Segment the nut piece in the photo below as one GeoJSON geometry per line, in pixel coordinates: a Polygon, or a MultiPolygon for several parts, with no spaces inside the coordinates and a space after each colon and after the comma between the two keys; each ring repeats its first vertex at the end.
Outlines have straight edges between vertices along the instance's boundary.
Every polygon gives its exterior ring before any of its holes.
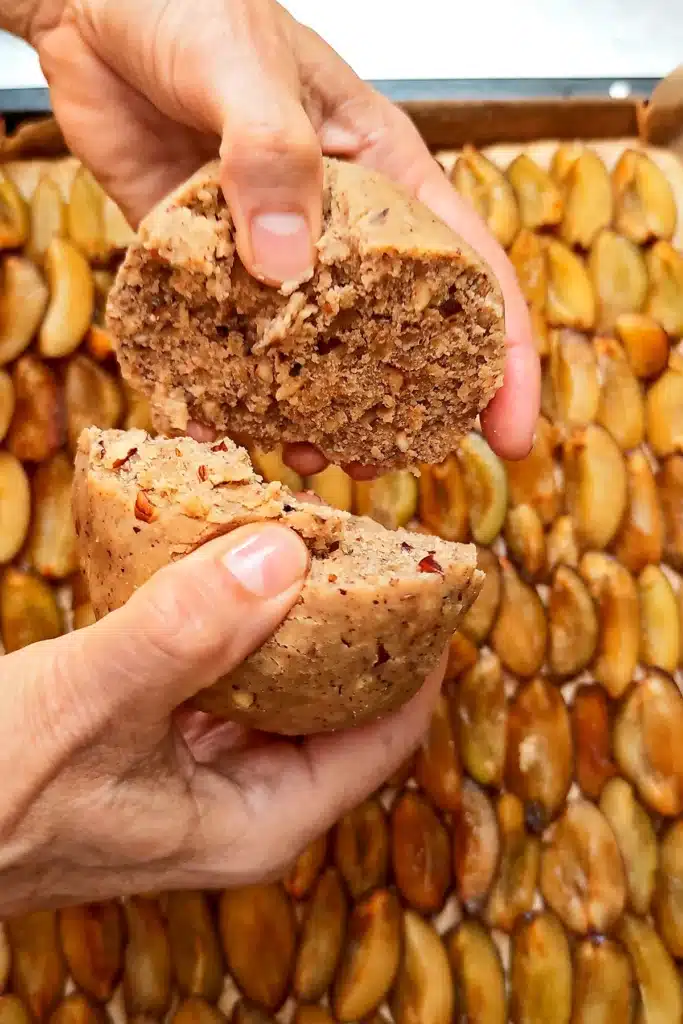
{"type": "Polygon", "coordinates": [[[562,496],[555,470],[554,453],[558,439],[556,430],[546,418],[542,416],[537,421],[535,438],[531,452],[522,460],[505,462],[511,505],[529,504],[536,509],[544,525],[548,525],[554,521],[561,510],[562,496]]]}
{"type": "Polygon", "coordinates": [[[639,573],[647,564],[658,564],[662,557],[664,526],[663,515],[654,475],[647,457],[642,450],[637,450],[626,457],[627,488],[628,498],[627,508],[615,542],[615,554],[630,572],[639,573]]]}
{"type": "Polygon", "coordinates": [[[385,813],[380,803],[374,799],[369,799],[342,817],[336,825],[334,849],[335,862],[354,900],[358,900],[374,888],[384,885],[387,877],[389,860],[389,833],[385,813]]]}
{"type": "Polygon", "coordinates": [[[7,446],[17,458],[24,462],[43,462],[61,447],[64,434],[64,407],[63,398],[55,374],[47,365],[33,355],[29,354],[21,357],[13,367],[13,381],[15,397],[15,409],[7,440],[7,446]]]}
{"type": "Polygon", "coordinates": [[[476,664],[461,676],[453,694],[454,712],[458,730],[458,743],[464,766],[471,776],[482,785],[500,785],[503,775],[507,737],[507,705],[504,682],[499,659],[493,652],[482,651],[476,664]]]}
{"type": "Polygon", "coordinates": [[[411,910],[405,910],[403,917],[403,954],[391,1001],[392,1016],[396,1024],[451,1024],[455,1005],[454,985],[448,958],[442,941],[433,925],[411,910]]]}
{"type": "Polygon", "coordinates": [[[388,529],[397,529],[405,526],[416,514],[418,502],[418,482],[410,470],[395,470],[371,481],[355,482],[355,508],[358,515],[369,516],[388,529]]]}
{"type": "Polygon", "coordinates": [[[600,391],[596,357],[593,348],[584,336],[572,330],[553,330],[550,336],[550,358],[544,378],[545,395],[544,404],[548,413],[565,428],[585,426],[594,421],[598,410],[600,391]]]}
{"type": "Polygon", "coordinates": [[[623,456],[612,437],[602,427],[591,425],[573,433],[564,444],[564,463],[566,496],[568,508],[576,527],[577,538],[583,547],[597,549],[605,548],[615,536],[626,508],[627,486],[626,470],[623,456]],[[609,500],[605,501],[605,494],[609,494],[609,500]]]}
{"type": "Polygon", "coordinates": [[[304,484],[302,478],[283,462],[281,448],[266,453],[254,447],[249,453],[255,470],[268,482],[278,481],[282,483],[295,493],[303,490],[304,484]]]}
{"type": "Polygon", "coordinates": [[[508,740],[505,773],[506,788],[524,802],[527,827],[534,832],[541,832],[562,809],[571,783],[573,764],[573,752],[570,720],[566,705],[559,690],[543,679],[539,678],[521,687],[510,704],[508,716],[508,740]]]}
{"type": "Polygon", "coordinates": [[[586,668],[595,654],[598,638],[598,620],[591,596],[578,573],[567,566],[559,566],[553,577],[548,608],[549,638],[548,657],[552,673],[565,679],[578,674],[586,668]]]}
{"type": "Polygon", "coordinates": [[[461,806],[453,817],[453,854],[454,872],[458,897],[464,906],[470,910],[477,908],[489,892],[497,866],[500,846],[497,817],[486,792],[468,778],[463,783],[461,806]]]}
{"type": "Polygon", "coordinates": [[[126,1009],[129,1015],[147,1015],[160,1018],[168,1009],[171,1001],[172,975],[170,947],[163,916],[157,900],[146,896],[134,896],[129,898],[125,905],[128,938],[125,952],[123,986],[126,1009]]]}
{"type": "Polygon", "coordinates": [[[15,406],[14,386],[10,375],[5,371],[0,368],[0,442],[4,439],[9,429],[15,406]]]}
{"type": "Polygon", "coordinates": [[[541,575],[545,567],[545,536],[539,515],[533,507],[528,505],[520,505],[509,508],[505,522],[504,537],[508,554],[527,578],[534,579],[541,575]]]}
{"type": "Polygon", "coordinates": [[[460,802],[462,774],[458,749],[448,700],[441,694],[432,715],[428,732],[417,753],[415,775],[420,786],[437,807],[445,811],[453,811],[457,809],[460,802]]]}
{"type": "Polygon", "coordinates": [[[598,338],[594,341],[601,381],[600,401],[597,411],[597,422],[607,430],[622,450],[628,450],[639,445],[643,440],[645,428],[645,407],[641,388],[619,343],[612,339],[598,338]]]}
{"type": "Polygon", "coordinates": [[[28,210],[23,198],[12,180],[0,170],[0,250],[20,247],[24,244],[28,236],[29,228],[28,210]]]}
{"type": "Polygon", "coordinates": [[[118,983],[123,969],[124,941],[124,923],[121,905],[113,900],[65,908],[59,912],[59,929],[61,945],[66,961],[69,973],[79,988],[98,1002],[105,1003],[111,999],[118,983]]]}
{"type": "Polygon", "coordinates": [[[447,941],[447,949],[458,997],[459,1019],[477,1024],[506,1024],[507,1018],[505,979],[501,959],[494,941],[480,923],[473,919],[466,919],[452,932],[447,941]]]}
{"type": "Polygon", "coordinates": [[[63,626],[61,614],[53,591],[47,583],[31,574],[8,566],[0,584],[0,631],[6,654],[39,641],[54,639],[62,633],[63,626]]]}
{"type": "Polygon", "coordinates": [[[305,489],[314,493],[326,504],[344,511],[351,511],[353,504],[353,481],[339,466],[329,465],[326,469],[317,474],[306,479],[305,484],[305,489]]]}
{"type": "Polygon", "coordinates": [[[491,634],[491,645],[505,667],[514,674],[524,677],[531,677],[539,671],[545,657],[547,629],[545,613],[542,603],[534,588],[522,582],[510,563],[505,559],[501,561],[502,575],[502,596],[498,616],[491,634]]]}
{"type": "Polygon", "coordinates": [[[27,253],[34,262],[41,264],[50,243],[54,237],[65,237],[67,233],[67,223],[66,208],[59,185],[46,175],[42,175],[30,199],[30,227],[29,238],[26,248],[27,253]]]}
{"type": "Polygon", "coordinates": [[[49,294],[46,282],[34,264],[23,256],[14,255],[5,257],[0,266],[0,365],[4,365],[19,356],[30,343],[38,328],[48,303],[49,294]]]}
{"type": "Polygon", "coordinates": [[[94,314],[94,319],[87,329],[85,340],[85,347],[89,355],[99,362],[104,361],[115,354],[115,344],[113,336],[109,330],[99,321],[99,314],[96,307],[94,314]]]}
{"type": "Polygon", "coordinates": [[[154,432],[153,428],[150,405],[146,397],[134,391],[123,382],[124,386],[124,393],[127,406],[123,422],[123,428],[127,430],[138,429],[144,430],[150,434],[154,432]]]}
{"type": "Polygon", "coordinates": [[[108,253],[108,247],[105,240],[104,211],[105,194],[93,176],[85,167],[81,166],[76,172],[71,187],[67,212],[67,224],[68,236],[83,254],[88,261],[96,261],[104,259],[108,253]]]}
{"type": "Polygon", "coordinates": [[[305,899],[310,893],[327,861],[328,841],[328,833],[323,833],[322,835],[311,841],[289,869],[283,881],[286,892],[295,899],[305,899]]]}
{"type": "Polygon", "coordinates": [[[502,462],[479,433],[472,431],[459,442],[458,453],[463,471],[466,491],[469,501],[469,519],[472,536],[477,544],[489,546],[497,536],[503,526],[508,500],[506,471],[502,462]]]}
{"type": "Polygon", "coordinates": [[[392,832],[392,856],[393,872],[397,887],[405,903],[421,913],[433,915],[442,909],[451,880],[451,851],[448,833],[428,802],[416,792],[408,790],[399,797],[393,807],[391,816],[392,832]]]}
{"type": "Polygon", "coordinates": [[[42,910],[9,919],[6,923],[7,932],[12,953],[11,982],[13,992],[23,1003],[36,1021],[44,1021],[62,997],[66,980],[66,972],[59,941],[56,912],[48,910],[42,910]]]}
{"type": "Polygon", "coordinates": [[[280,884],[272,883],[225,890],[221,897],[219,919],[222,942],[228,969],[244,995],[258,1005],[270,1011],[278,1010],[287,997],[289,982],[294,963],[296,944],[296,927],[292,904],[280,884]],[[253,956],[258,948],[258,958],[253,956]]]}
{"type": "Polygon", "coordinates": [[[467,541],[469,533],[469,523],[467,499],[463,474],[457,459],[454,455],[450,455],[443,463],[434,466],[422,465],[420,469],[419,492],[419,515],[421,523],[431,532],[448,541],[461,542],[467,541]]]}
{"type": "Polygon", "coordinates": [[[224,967],[220,942],[206,895],[199,891],[168,892],[165,902],[165,908],[173,973],[180,992],[185,997],[198,996],[210,1002],[217,1002],[222,991],[224,967]]]}
{"type": "Polygon", "coordinates": [[[460,631],[476,645],[482,644],[487,637],[493,625],[499,607],[501,592],[501,576],[499,563],[495,554],[485,547],[478,547],[477,552],[477,567],[485,573],[485,578],[480,592],[460,623],[460,631]]]}
{"type": "Polygon", "coordinates": [[[617,936],[629,954],[639,991],[640,1003],[638,1021],[644,1024],[667,1024],[681,1019],[683,1012],[683,996],[680,977],[673,961],[661,940],[651,925],[635,916],[628,914],[623,917],[617,936]]]}
{"type": "Polygon", "coordinates": [[[69,362],[66,374],[65,391],[67,414],[67,430],[69,445],[73,451],[76,447],[78,438],[85,427],[93,425],[106,430],[117,426],[123,413],[123,397],[117,382],[107,371],[84,355],[77,355],[69,362]]]}
{"type": "Polygon", "coordinates": [[[675,230],[677,217],[676,202],[670,185],[663,171],[645,153],[630,149],[626,149],[612,172],[615,206],[615,227],[639,246],[655,238],[671,238],[675,230]]]}
{"type": "Polygon", "coordinates": [[[664,525],[664,558],[672,566],[680,571],[683,570],[683,456],[673,455],[664,462],[656,478],[664,525]]]}
{"type": "Polygon", "coordinates": [[[306,910],[300,937],[293,977],[293,990],[297,998],[306,1002],[314,1002],[322,997],[332,982],[341,954],[347,922],[347,905],[343,884],[337,870],[329,867],[319,879],[306,910]]]}
{"type": "Polygon", "coordinates": [[[650,282],[650,288],[645,311],[657,321],[669,335],[678,338],[683,336],[683,254],[674,248],[667,242],[658,242],[646,253],[646,259],[650,282]]]}
{"type": "Polygon", "coordinates": [[[583,935],[591,932],[608,933],[623,912],[626,898],[626,884],[620,852],[613,834],[604,816],[593,804],[583,800],[568,803],[563,815],[552,827],[544,838],[544,847],[541,859],[541,891],[547,903],[570,930],[583,935]]]}
{"type": "Polygon", "coordinates": [[[499,797],[497,813],[501,838],[501,853],[495,880],[489,899],[486,916],[489,926],[511,933],[518,919],[531,911],[538,879],[540,858],[540,847],[537,839],[528,835],[525,830],[523,805],[514,795],[507,793],[499,797]]]}
{"type": "Polygon", "coordinates": [[[94,310],[94,287],[92,275],[89,265],[79,250],[67,240],[57,237],[52,239],[46,251],[44,264],[50,292],[50,300],[38,335],[38,349],[41,355],[48,358],[60,358],[71,354],[81,342],[90,324],[94,310]]]}
{"type": "Polygon", "coordinates": [[[532,306],[529,310],[532,335],[538,355],[544,358],[549,352],[549,330],[547,321],[544,314],[537,307],[532,306]]]}
{"type": "MultiPolygon", "coordinates": [[[[171,1024],[227,1024],[226,1017],[217,1007],[212,1005],[203,998],[194,996],[184,999],[178,1006],[171,1018],[171,1024]]],[[[231,1018],[231,1024],[272,1024],[272,1019],[267,1014],[263,1014],[259,1009],[241,1000],[235,1005],[231,1018]]]]}
{"type": "Polygon", "coordinates": [[[649,565],[642,572],[638,581],[638,589],[640,602],[641,628],[640,659],[645,665],[661,669],[672,675],[678,666],[680,654],[680,630],[678,606],[675,593],[666,575],[659,566],[649,565]]]}
{"type": "Polygon", "coordinates": [[[386,997],[395,979],[400,961],[403,925],[401,908],[395,894],[390,890],[378,889],[356,906],[349,921],[346,943],[333,989],[332,1004],[335,1016],[341,1022],[355,1021],[372,1013],[386,997]]]}
{"type": "Polygon", "coordinates": [[[518,231],[520,222],[519,213],[513,189],[499,168],[471,146],[465,145],[453,168],[451,180],[456,189],[470,204],[487,224],[493,235],[504,248],[508,248],[518,231]]]}
{"type": "MultiPolygon", "coordinates": [[[[314,1004],[308,1005],[303,1004],[297,1007],[292,1020],[292,1024],[336,1024],[336,1023],[330,1012],[326,1007],[314,1004]]],[[[377,1022],[374,1017],[370,1019],[369,1024],[382,1024],[383,1018],[381,1018],[377,1022]]],[[[256,1022],[255,1020],[254,1024],[266,1024],[266,1022],[256,1022]]],[[[231,1024],[239,1024],[239,1022],[232,1021],[231,1024]]]]}
{"type": "Polygon", "coordinates": [[[32,566],[42,575],[51,579],[63,579],[73,574],[78,568],[77,540],[74,526],[71,500],[73,472],[72,462],[64,452],[58,452],[52,459],[38,467],[33,479],[33,519],[27,554],[32,566]]]}
{"type": "Polygon", "coordinates": [[[660,673],[652,673],[633,688],[621,706],[615,723],[613,743],[616,759],[623,773],[636,787],[641,798],[651,810],[663,815],[674,817],[683,812],[683,745],[680,740],[683,733],[683,699],[676,684],[660,673]]]}
{"type": "Polygon", "coordinates": [[[545,307],[547,284],[547,271],[544,248],[541,238],[536,234],[522,227],[510,248],[508,255],[515,269],[520,286],[525,299],[530,306],[542,311],[545,307]]]}
{"type": "Polygon", "coordinates": [[[617,774],[617,768],[612,758],[609,713],[607,700],[604,689],[598,685],[588,685],[579,687],[574,696],[571,711],[573,742],[575,755],[575,778],[584,795],[594,801],[598,800],[606,783],[617,774]]]}
{"type": "Polygon", "coordinates": [[[611,230],[602,230],[594,241],[588,260],[588,268],[598,302],[598,320],[603,330],[610,330],[622,314],[639,313],[644,307],[648,291],[648,277],[646,263],[640,249],[627,238],[611,230]]]}
{"type": "Polygon", "coordinates": [[[648,378],[658,375],[667,364],[669,353],[669,343],[666,333],[653,317],[641,313],[621,314],[615,321],[615,332],[625,349],[634,373],[640,378],[648,378]]]}
{"type": "Polygon", "coordinates": [[[565,515],[558,518],[549,529],[546,539],[547,556],[547,567],[550,574],[560,565],[575,569],[578,565],[580,554],[573,521],[570,516],[565,515]]]}
{"type": "Polygon", "coordinates": [[[73,607],[73,617],[72,628],[75,630],[94,624],[97,620],[91,602],[87,601],[73,607]]]}
{"type": "Polygon", "coordinates": [[[556,225],[562,221],[564,210],[562,195],[558,187],[549,174],[545,171],[527,155],[522,152],[508,167],[506,175],[516,195],[523,227],[534,230],[541,227],[556,225]]]}
{"type": "Polygon", "coordinates": [[[621,853],[627,880],[629,908],[639,915],[646,915],[649,911],[655,884],[658,863],[657,838],[648,814],[638,801],[630,784],[622,778],[613,778],[605,785],[600,800],[600,808],[612,829],[621,853]]]}
{"type": "Polygon", "coordinates": [[[600,937],[583,940],[577,947],[574,956],[574,975],[572,1024],[610,1024],[617,1021],[629,1024],[633,1021],[634,1000],[632,988],[633,980],[629,958],[618,943],[600,937]]]}
{"type": "Polygon", "coordinates": [[[29,528],[31,509],[31,498],[29,480],[20,461],[9,452],[0,450],[0,564],[4,564],[12,560],[22,547],[29,528]]]}
{"type": "Polygon", "coordinates": [[[116,251],[124,252],[135,240],[135,233],[128,223],[119,208],[110,197],[106,196],[103,210],[104,228],[107,252],[116,251]]]}
{"type": "Polygon", "coordinates": [[[683,821],[676,821],[662,838],[658,881],[655,902],[655,916],[658,930],[672,955],[678,958],[683,957],[683,821]]]}
{"type": "Polygon", "coordinates": [[[596,295],[584,262],[579,256],[557,239],[549,237],[543,239],[547,263],[548,285],[545,312],[549,325],[589,331],[594,327],[596,319],[596,295]]]}
{"type": "Polygon", "coordinates": [[[476,663],[478,656],[478,648],[466,635],[457,630],[453,634],[449,643],[447,668],[445,674],[445,680],[450,681],[457,678],[464,672],[471,668],[476,663]]]}
{"type": "Polygon", "coordinates": [[[553,157],[549,172],[561,189],[564,202],[564,214],[560,229],[561,236],[568,245],[588,249],[599,231],[611,224],[613,204],[611,181],[604,163],[595,151],[578,143],[567,143],[559,146],[553,157]]]}
{"type": "Polygon", "coordinates": [[[510,1018],[518,1024],[569,1024],[572,1005],[572,969],[569,945],[563,928],[554,915],[544,912],[521,923],[513,936],[510,975],[510,1018]]]}
{"type": "Polygon", "coordinates": [[[617,317],[614,327],[617,337],[623,344],[636,377],[646,378],[655,377],[663,371],[669,360],[669,342],[666,331],[658,325],[654,318],[644,313],[625,313],[617,317]]]}
{"type": "Polygon", "coordinates": [[[55,1009],[50,1017],[50,1024],[108,1024],[109,1018],[104,1008],[93,1004],[84,994],[73,992],[62,1000],[55,1009]]]}
{"type": "Polygon", "coordinates": [[[597,655],[592,670],[596,680],[602,684],[611,697],[617,698],[622,695],[632,680],[638,659],[640,640],[639,604],[636,584],[629,572],[614,559],[600,552],[587,552],[581,560],[579,571],[597,606],[600,626],[597,655]]]}
{"type": "Polygon", "coordinates": [[[29,1013],[22,1001],[16,995],[0,995],[0,1024],[31,1024],[31,1018],[29,1013]]]}
{"type": "Polygon", "coordinates": [[[669,367],[649,388],[646,399],[646,420],[647,438],[655,454],[661,458],[683,450],[683,373],[679,367],[670,363],[669,367]]]}

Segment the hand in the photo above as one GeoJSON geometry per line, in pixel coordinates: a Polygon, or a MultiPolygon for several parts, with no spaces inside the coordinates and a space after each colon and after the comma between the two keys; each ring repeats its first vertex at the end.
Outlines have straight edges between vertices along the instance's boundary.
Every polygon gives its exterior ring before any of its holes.
{"type": "MultiPolygon", "coordinates": [[[[144,0],[19,0],[23,31],[38,50],[51,91],[54,110],[70,147],[92,170],[134,223],[220,148],[223,189],[235,222],[239,254],[250,272],[271,283],[294,278],[312,262],[313,246],[321,227],[321,152],[346,157],[383,171],[421,199],[458,232],[487,260],[500,281],[505,298],[508,353],[504,384],[482,416],[482,428],[493,449],[506,459],[524,457],[531,444],[539,406],[540,374],[525,304],[507,256],[472,209],[455,193],[408,118],[354,74],[329,46],[272,0],[144,0]]],[[[295,446],[286,453],[289,463],[305,476],[324,467],[322,456],[307,446],[295,446]]]]}
{"type": "Polygon", "coordinates": [[[442,676],[436,671],[407,707],[376,725],[292,742],[255,733],[177,707],[240,662],[274,630],[298,596],[307,566],[307,551],[297,535],[280,526],[250,526],[207,544],[190,556],[160,571],[123,607],[95,625],[0,658],[0,754],[3,766],[0,802],[0,918],[40,906],[95,900],[139,891],[223,887],[249,883],[280,874],[308,842],[377,787],[394,771],[423,736],[442,676]]]}

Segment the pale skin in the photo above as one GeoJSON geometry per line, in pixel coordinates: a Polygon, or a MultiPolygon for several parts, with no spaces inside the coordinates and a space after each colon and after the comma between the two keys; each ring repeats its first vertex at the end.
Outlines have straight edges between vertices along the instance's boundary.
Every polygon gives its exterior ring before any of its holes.
{"type": "MultiPolygon", "coordinates": [[[[443,666],[436,669],[409,705],[377,725],[296,743],[264,736],[181,708],[196,692],[236,666],[275,629],[298,596],[308,563],[303,542],[283,527],[240,529],[159,573],[122,608],[94,626],[0,659],[0,917],[22,910],[155,889],[233,886],[274,876],[312,839],[384,780],[421,741],[439,688],[443,666]]],[[[36,45],[51,91],[53,107],[70,148],[88,165],[135,225],[153,204],[219,151],[222,186],[236,224],[239,254],[249,271],[271,285],[293,278],[312,263],[321,221],[321,154],[340,155],[384,171],[420,198],[464,236],[494,268],[505,295],[508,351],[504,385],[482,417],[482,427],[492,447],[505,458],[522,458],[530,447],[539,404],[539,371],[524,302],[506,256],[477,217],[458,198],[406,117],[361,81],[323,41],[271,0],[202,0],[201,5],[176,0],[0,0],[0,24],[36,45]]],[[[325,466],[321,454],[306,445],[287,451],[288,463],[306,475],[325,466]]],[[[349,467],[356,476],[372,474],[372,467],[349,467]]]]}

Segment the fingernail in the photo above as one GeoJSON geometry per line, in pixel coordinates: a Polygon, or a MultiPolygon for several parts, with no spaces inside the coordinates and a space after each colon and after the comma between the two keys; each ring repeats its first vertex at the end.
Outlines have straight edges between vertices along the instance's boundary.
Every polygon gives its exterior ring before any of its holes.
{"type": "Polygon", "coordinates": [[[256,215],[251,221],[251,238],[252,254],[256,273],[266,279],[282,283],[303,280],[311,271],[313,264],[313,244],[308,224],[302,215],[292,212],[263,212],[256,215]]]}
{"type": "Polygon", "coordinates": [[[305,576],[308,564],[308,554],[301,539],[290,530],[278,527],[267,527],[247,537],[226,553],[222,559],[223,563],[245,590],[260,598],[275,597],[288,589],[305,576]]]}

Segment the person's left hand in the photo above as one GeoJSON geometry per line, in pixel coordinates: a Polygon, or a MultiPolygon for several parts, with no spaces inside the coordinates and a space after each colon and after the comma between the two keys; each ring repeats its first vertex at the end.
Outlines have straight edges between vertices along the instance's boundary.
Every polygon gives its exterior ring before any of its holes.
{"type": "Polygon", "coordinates": [[[378,724],[295,742],[254,732],[181,707],[196,692],[236,666],[269,636],[298,597],[307,565],[307,549],[294,533],[278,525],[240,528],[157,573],[125,606],[85,629],[0,657],[0,837],[0,918],[39,907],[84,902],[149,890],[231,887],[279,876],[305,845],[376,788],[397,768],[424,735],[443,672],[438,668],[410,703],[378,724]]]}

